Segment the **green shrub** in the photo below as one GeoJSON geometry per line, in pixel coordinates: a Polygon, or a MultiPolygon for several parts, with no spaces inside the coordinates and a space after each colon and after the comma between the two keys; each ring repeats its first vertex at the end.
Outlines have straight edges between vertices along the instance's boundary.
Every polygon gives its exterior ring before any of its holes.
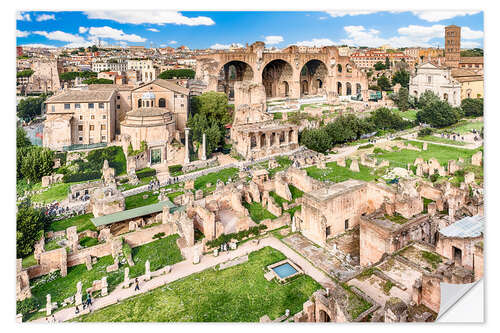
{"type": "Polygon", "coordinates": [[[122,251],[124,256],[127,257],[132,255],[132,250],[129,244],[126,242],[124,238],[122,238],[122,251]]]}
{"type": "Polygon", "coordinates": [[[424,128],[420,130],[419,129],[418,136],[420,137],[429,136],[427,135],[432,135],[433,131],[432,129],[427,127],[428,128],[424,128]]]}
{"type": "Polygon", "coordinates": [[[39,306],[34,297],[29,297],[31,298],[27,298],[22,301],[17,301],[16,304],[16,313],[20,313],[24,316],[33,311],[34,311],[38,310],[39,306]]]}
{"type": "Polygon", "coordinates": [[[434,174],[430,176],[430,180],[433,182],[436,182],[439,177],[439,174],[434,174]]]}
{"type": "Polygon", "coordinates": [[[384,153],[385,151],[379,147],[375,147],[377,148],[374,148],[373,153],[375,154],[384,153]]]}
{"type": "Polygon", "coordinates": [[[170,173],[172,173],[181,172],[182,170],[182,165],[172,165],[168,167],[170,173]]]}
{"type": "Polygon", "coordinates": [[[374,147],[374,145],[372,144],[367,144],[365,145],[359,146],[358,149],[366,149],[374,147]]]}
{"type": "Polygon", "coordinates": [[[165,236],[165,233],[163,232],[159,232],[161,233],[158,233],[152,236],[154,237],[151,238],[156,239],[160,239],[165,236]]]}
{"type": "Polygon", "coordinates": [[[136,172],[136,174],[139,179],[155,176],[156,174],[156,170],[152,168],[145,168],[136,172]]]}

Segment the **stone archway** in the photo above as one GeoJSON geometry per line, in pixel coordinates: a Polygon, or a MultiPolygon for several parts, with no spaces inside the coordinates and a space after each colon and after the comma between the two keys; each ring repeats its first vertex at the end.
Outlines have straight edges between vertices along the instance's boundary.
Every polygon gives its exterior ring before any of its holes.
{"type": "Polygon", "coordinates": [[[282,85],[283,85],[284,96],[287,97],[288,97],[290,93],[289,86],[288,82],[287,81],[283,81],[282,85]]]}
{"type": "Polygon", "coordinates": [[[227,94],[229,100],[234,100],[234,83],[237,81],[249,80],[253,80],[254,74],[251,66],[245,62],[234,60],[223,65],[219,72],[217,87],[217,92],[223,92],[227,94]]]}
{"type": "Polygon", "coordinates": [[[321,310],[319,312],[319,322],[330,322],[331,320],[330,316],[325,312],[327,311],[321,310]]]}
{"type": "Polygon", "coordinates": [[[349,96],[352,94],[352,87],[350,82],[347,82],[346,85],[346,95],[349,96]]]}
{"type": "Polygon", "coordinates": [[[292,81],[293,69],[291,65],[287,62],[281,59],[276,59],[271,61],[263,68],[262,75],[262,82],[265,88],[267,98],[268,97],[285,97],[285,85],[280,84],[280,82],[286,81],[287,83],[292,81]]]}
{"type": "Polygon", "coordinates": [[[357,95],[361,94],[362,88],[360,83],[356,83],[356,95],[357,95]]]}
{"type": "Polygon", "coordinates": [[[342,84],[341,82],[337,82],[337,94],[340,96],[342,96],[342,84]]]}
{"type": "Polygon", "coordinates": [[[305,95],[309,95],[309,91],[308,82],[307,80],[302,80],[301,83],[301,96],[305,95]]]}
{"type": "Polygon", "coordinates": [[[326,65],[322,61],[315,59],[307,61],[302,68],[300,73],[301,89],[301,95],[313,95],[324,94],[323,84],[326,80],[328,75],[328,70],[326,65]],[[302,82],[307,81],[308,85],[308,89],[303,91],[302,86],[302,82]]]}

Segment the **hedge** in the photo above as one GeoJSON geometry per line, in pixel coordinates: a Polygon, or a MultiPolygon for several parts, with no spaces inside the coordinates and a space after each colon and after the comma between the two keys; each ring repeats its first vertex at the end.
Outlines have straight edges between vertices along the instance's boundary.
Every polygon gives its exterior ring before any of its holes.
{"type": "Polygon", "coordinates": [[[168,167],[170,173],[173,173],[182,171],[182,165],[172,165],[168,167]]]}
{"type": "Polygon", "coordinates": [[[146,168],[136,171],[136,174],[139,179],[155,176],[156,174],[156,170],[152,168],[146,168]]]}

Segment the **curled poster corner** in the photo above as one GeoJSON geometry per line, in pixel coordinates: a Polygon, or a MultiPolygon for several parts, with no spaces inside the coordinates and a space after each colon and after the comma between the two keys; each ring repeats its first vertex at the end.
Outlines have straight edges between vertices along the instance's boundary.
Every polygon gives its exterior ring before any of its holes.
{"type": "Polygon", "coordinates": [[[456,284],[442,283],[440,284],[441,292],[440,308],[438,316],[436,321],[440,321],[441,317],[456,303],[479,282],[483,279],[471,283],[465,284],[456,284]]]}

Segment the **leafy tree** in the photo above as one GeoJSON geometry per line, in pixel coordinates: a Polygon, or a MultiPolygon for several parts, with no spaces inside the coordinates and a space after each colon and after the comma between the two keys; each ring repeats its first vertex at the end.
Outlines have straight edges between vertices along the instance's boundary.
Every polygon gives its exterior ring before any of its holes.
{"type": "Polygon", "coordinates": [[[195,71],[191,69],[174,69],[172,70],[167,70],[159,74],[158,78],[163,79],[181,78],[188,79],[193,79],[195,75],[195,71]]]}
{"type": "Polygon", "coordinates": [[[392,85],[394,85],[398,83],[403,87],[408,88],[409,86],[410,73],[403,69],[401,69],[396,72],[392,78],[392,85]]]}
{"type": "Polygon", "coordinates": [[[30,97],[20,100],[17,106],[17,116],[21,119],[28,121],[32,119],[36,116],[41,114],[42,106],[47,96],[43,94],[37,97],[30,97]]]}
{"type": "Polygon", "coordinates": [[[113,84],[113,80],[101,78],[90,78],[86,80],[81,81],[83,82],[81,83],[88,84],[113,84]]]}
{"type": "Polygon", "coordinates": [[[31,143],[26,134],[25,130],[21,127],[17,127],[16,132],[16,147],[19,148],[17,149],[31,146],[31,143]]]}
{"type": "Polygon", "coordinates": [[[416,115],[419,122],[428,124],[432,126],[438,128],[448,126],[456,123],[460,119],[460,115],[458,111],[450,106],[447,101],[435,100],[428,103],[424,106],[422,110],[418,111],[416,115]]]}
{"type": "Polygon", "coordinates": [[[390,64],[389,58],[387,56],[385,59],[385,68],[388,69],[391,67],[390,64]]]}
{"type": "Polygon", "coordinates": [[[461,107],[466,117],[476,117],[483,116],[483,112],[484,104],[483,98],[474,99],[470,98],[467,98],[461,101],[461,107]]]}
{"type": "Polygon", "coordinates": [[[325,153],[329,149],[331,148],[332,144],[331,139],[328,134],[324,129],[306,129],[302,132],[301,139],[301,144],[305,145],[306,147],[310,149],[321,153],[325,153]]]}
{"type": "Polygon", "coordinates": [[[20,161],[20,175],[30,181],[35,182],[39,181],[43,176],[51,174],[53,166],[54,152],[49,149],[33,146],[25,150],[18,150],[18,155],[23,154],[18,160],[18,164],[20,161]]]}
{"type": "Polygon", "coordinates": [[[397,98],[397,104],[398,108],[402,111],[407,111],[409,107],[409,93],[407,88],[405,87],[401,87],[398,93],[397,98]]]}
{"type": "Polygon", "coordinates": [[[377,71],[386,69],[386,67],[384,63],[380,61],[378,61],[378,62],[374,64],[374,69],[377,70],[377,71]]]}
{"type": "Polygon", "coordinates": [[[208,92],[198,96],[194,96],[191,101],[191,103],[193,114],[188,121],[188,127],[192,128],[193,141],[202,142],[202,136],[204,132],[206,134],[207,152],[208,155],[224,144],[225,126],[231,122],[231,116],[228,110],[228,102],[227,97],[224,93],[208,92]]]}
{"type": "Polygon", "coordinates": [[[16,73],[16,77],[18,78],[23,77],[29,77],[35,72],[31,69],[27,69],[25,70],[19,71],[16,73]]]}
{"type": "Polygon", "coordinates": [[[405,121],[402,117],[394,113],[387,108],[383,107],[374,111],[371,116],[370,119],[378,130],[385,130],[389,129],[400,130],[404,129],[409,126],[410,126],[410,122],[405,121]]]}
{"type": "Polygon", "coordinates": [[[430,90],[428,90],[421,94],[420,96],[417,103],[417,107],[419,108],[423,108],[427,105],[431,103],[436,101],[440,101],[440,98],[430,90]]]}
{"type": "Polygon", "coordinates": [[[71,81],[75,79],[77,77],[86,78],[90,78],[97,77],[97,73],[96,72],[88,71],[83,71],[81,72],[69,72],[61,73],[59,76],[60,80],[63,81],[71,81]]]}
{"type": "Polygon", "coordinates": [[[391,90],[391,85],[389,79],[384,75],[382,75],[382,76],[378,78],[377,83],[381,90],[386,91],[391,90]]]}
{"type": "Polygon", "coordinates": [[[30,255],[34,250],[34,245],[40,238],[44,229],[50,225],[51,219],[40,210],[38,210],[32,207],[29,202],[24,202],[19,205],[16,216],[16,247],[17,257],[20,258],[30,255]]]}
{"type": "Polygon", "coordinates": [[[484,56],[484,52],[483,49],[479,48],[473,48],[475,49],[465,50],[461,51],[460,54],[461,57],[469,57],[484,56]]]}

